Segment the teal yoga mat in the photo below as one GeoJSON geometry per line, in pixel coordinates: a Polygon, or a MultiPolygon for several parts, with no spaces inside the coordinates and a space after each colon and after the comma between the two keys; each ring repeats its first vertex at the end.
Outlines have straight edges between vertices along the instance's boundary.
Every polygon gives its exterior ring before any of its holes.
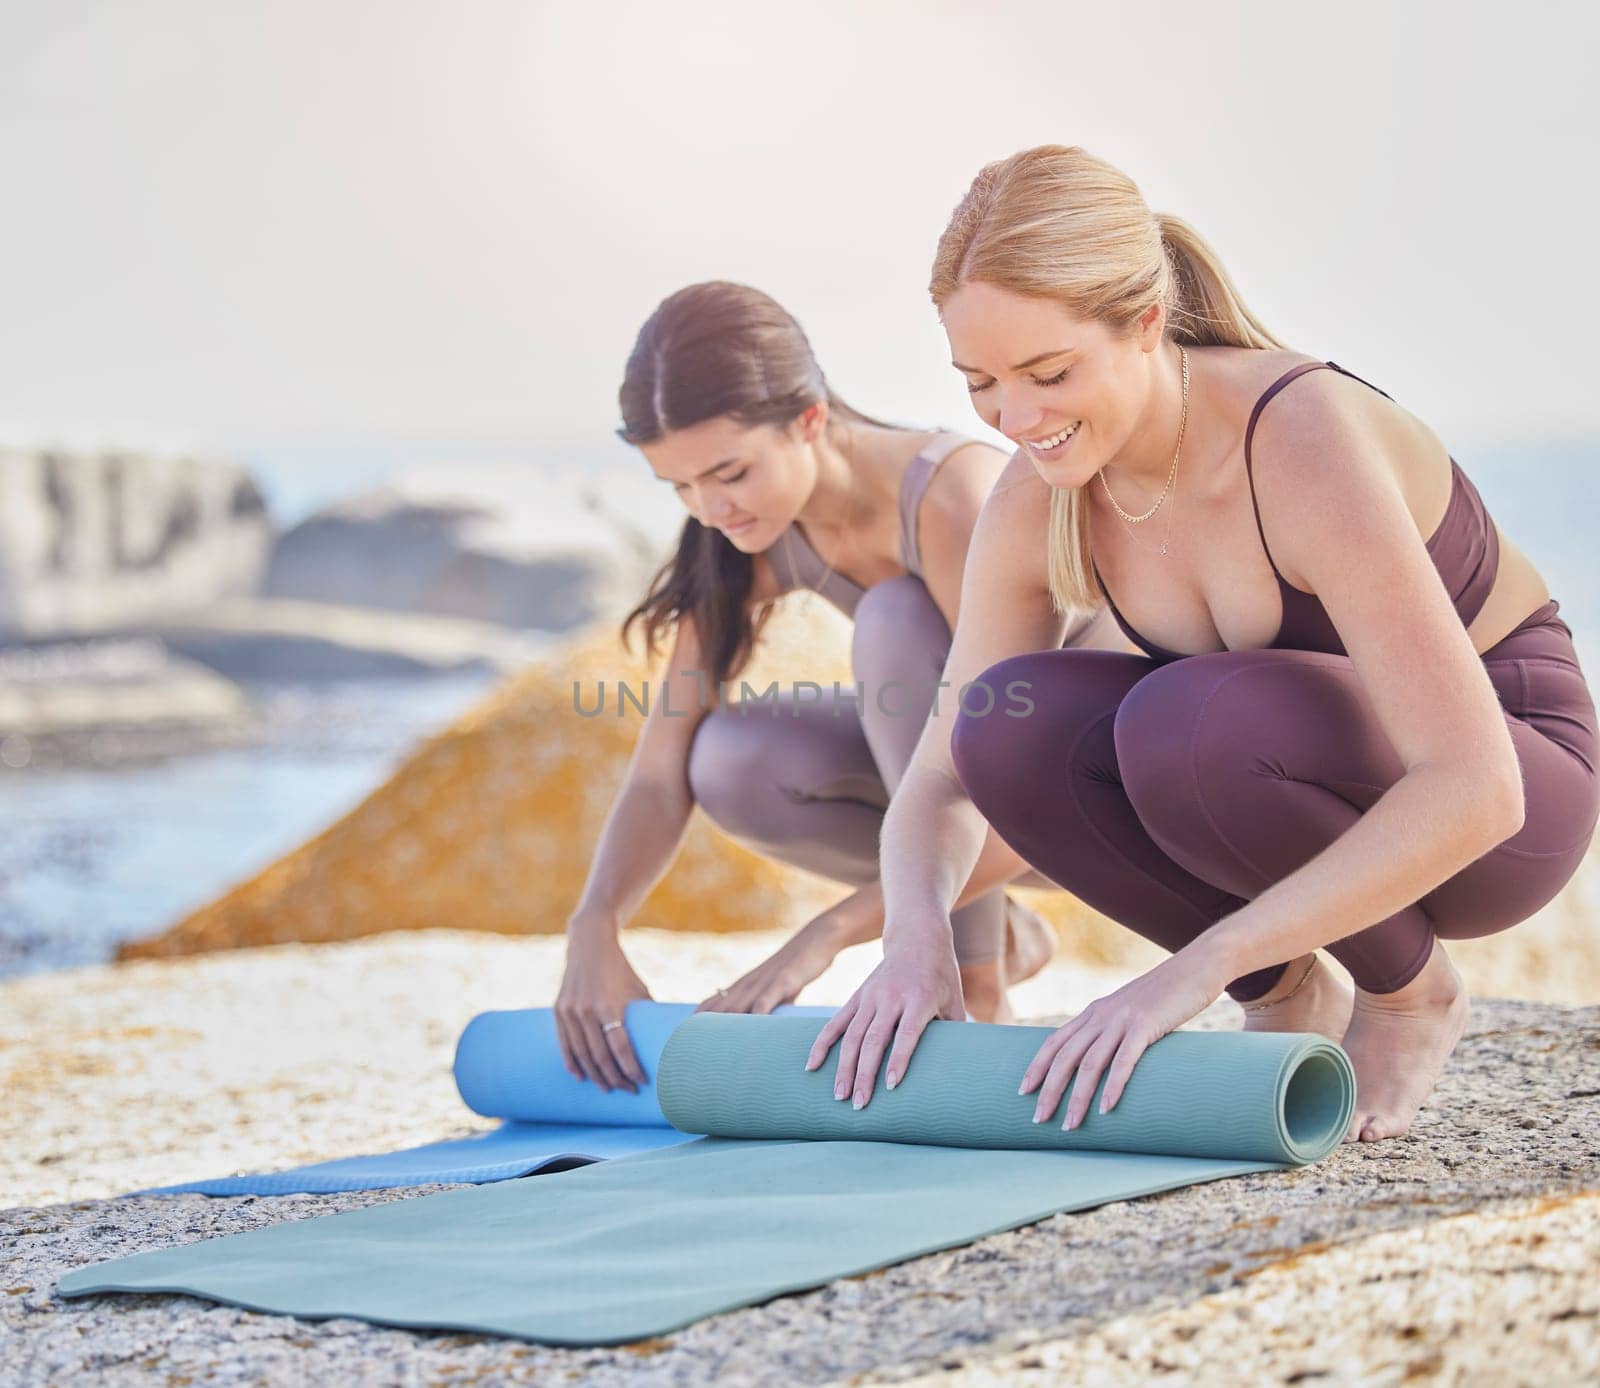
{"type": "Polygon", "coordinates": [[[559,1345],[614,1344],[673,1331],[706,1316],[960,1244],[1052,1215],[1227,1176],[1314,1161],[1340,1142],[1352,1112],[1355,1079],[1343,1050],[1320,1037],[1261,1033],[1174,1033],[1148,1050],[1111,1114],[1095,1113],[1074,1133],[1030,1121],[1035,1099],[1015,1093],[1023,1071],[1049,1028],[931,1022],[902,1084],[857,1112],[831,1096],[837,1050],[816,1073],[802,1068],[820,1019],[699,1013],[674,1030],[662,1055],[658,1085],[663,1113],[701,1140],[537,1178],[446,1192],[117,1259],[68,1273],[57,1286],[63,1297],[114,1291],[178,1291],[250,1308],[313,1318],[349,1316],[386,1324],[503,1334],[559,1345]]]}

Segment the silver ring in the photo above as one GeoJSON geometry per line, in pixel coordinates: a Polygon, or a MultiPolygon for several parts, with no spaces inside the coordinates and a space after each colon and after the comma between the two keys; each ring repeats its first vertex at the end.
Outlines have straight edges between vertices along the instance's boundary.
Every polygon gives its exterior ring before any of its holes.
{"type": "Polygon", "coordinates": [[[603,1033],[608,1032],[613,1029],[622,1027],[623,1023],[620,1021],[612,1021],[604,1024],[602,1028],[603,1033]]]}

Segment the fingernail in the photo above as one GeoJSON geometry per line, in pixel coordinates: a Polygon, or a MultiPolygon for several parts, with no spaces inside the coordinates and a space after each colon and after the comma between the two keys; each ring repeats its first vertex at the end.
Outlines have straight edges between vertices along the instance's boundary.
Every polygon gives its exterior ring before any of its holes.
{"type": "Polygon", "coordinates": [[[837,1100],[843,1100],[846,1096],[846,1091],[841,1087],[836,1087],[834,1091],[834,1098],[837,1100]]]}
{"type": "Polygon", "coordinates": [[[891,1072],[887,1077],[887,1088],[893,1090],[897,1085],[899,1081],[899,1076],[891,1072]]]}
{"type": "Polygon", "coordinates": [[[1032,1122],[1037,1124],[1043,1121],[1044,1116],[1042,1112],[1038,1110],[1036,1110],[1032,1117],[1032,1122]]]}
{"type": "Polygon", "coordinates": [[[856,1096],[853,1100],[853,1109],[860,1110],[864,1105],[865,1101],[861,1096],[856,1096]]]}

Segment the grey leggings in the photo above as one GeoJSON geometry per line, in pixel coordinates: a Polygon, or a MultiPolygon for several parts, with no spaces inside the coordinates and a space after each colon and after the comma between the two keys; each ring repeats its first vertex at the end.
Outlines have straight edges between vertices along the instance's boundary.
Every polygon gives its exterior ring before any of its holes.
{"type": "MultiPolygon", "coordinates": [[[[950,645],[949,626],[920,578],[906,574],[874,585],[861,597],[855,610],[851,657],[854,685],[824,686],[818,699],[810,689],[780,685],[776,699],[732,701],[708,713],[698,728],[689,754],[688,780],[697,803],[725,833],[758,852],[855,887],[877,881],[879,832],[890,797],[903,775],[938,692],[941,714],[954,714],[956,691],[936,689],[950,645]]],[[[952,913],[956,957],[963,965],[993,960],[1004,950],[1005,906],[1003,889],[996,888],[952,913]]],[[[1029,873],[1034,885],[1052,885],[1029,873]]]]}

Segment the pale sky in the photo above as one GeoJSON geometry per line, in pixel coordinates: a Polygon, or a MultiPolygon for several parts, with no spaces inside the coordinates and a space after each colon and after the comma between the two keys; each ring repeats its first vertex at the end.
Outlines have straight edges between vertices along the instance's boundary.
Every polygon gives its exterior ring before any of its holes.
{"type": "Polygon", "coordinates": [[[1132,173],[1154,208],[1183,215],[1214,243],[1255,310],[1296,348],[1341,361],[1425,417],[1465,461],[1473,447],[1600,432],[1596,358],[1595,9],[1576,5],[1067,3],[545,4],[504,0],[0,0],[0,432],[9,442],[103,441],[333,460],[387,452],[592,456],[614,452],[615,392],[633,334],[661,296],[698,278],[739,278],[771,292],[802,320],[835,387],[873,414],[978,430],[924,287],[943,220],[982,163],[1036,143],[1080,143],[1132,173]]]}

